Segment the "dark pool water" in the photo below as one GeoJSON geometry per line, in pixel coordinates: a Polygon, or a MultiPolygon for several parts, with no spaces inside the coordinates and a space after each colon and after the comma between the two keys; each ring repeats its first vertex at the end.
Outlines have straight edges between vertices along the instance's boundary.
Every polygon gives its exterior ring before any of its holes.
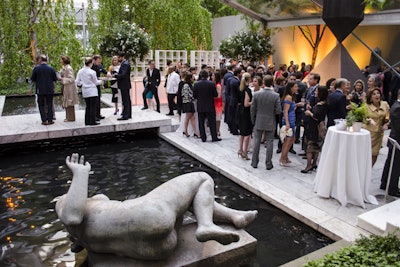
{"type": "MultiPolygon", "coordinates": [[[[4,105],[3,110],[2,116],[18,115],[25,114],[32,114],[40,112],[37,106],[36,98],[33,94],[33,96],[25,96],[7,97],[4,105]]],[[[55,95],[53,100],[54,104],[55,111],[63,111],[62,104],[62,95],[55,95]]],[[[80,110],[84,110],[86,106],[85,101],[79,93],[79,104],[75,105],[75,109],[80,110]]],[[[108,106],[102,103],[102,107],[108,107],[108,106]]]]}
{"type": "Polygon", "coordinates": [[[87,138],[66,139],[49,142],[28,143],[16,146],[0,146],[0,186],[1,190],[0,209],[0,266],[56,266],[57,262],[69,261],[64,257],[60,258],[71,243],[65,236],[58,236],[63,228],[54,211],[54,198],[65,193],[69,186],[71,175],[65,164],[65,157],[75,152],[85,155],[86,160],[91,163],[93,173],[89,181],[89,195],[104,193],[112,199],[122,200],[143,195],[162,183],[181,174],[197,171],[204,171],[210,174],[215,180],[216,201],[235,209],[248,210],[255,209],[259,210],[259,216],[246,230],[258,240],[257,255],[248,266],[277,266],[318,249],[331,243],[329,239],[227,179],[176,148],[158,138],[155,133],[143,132],[141,133],[124,133],[116,135],[105,135],[87,138]]]}

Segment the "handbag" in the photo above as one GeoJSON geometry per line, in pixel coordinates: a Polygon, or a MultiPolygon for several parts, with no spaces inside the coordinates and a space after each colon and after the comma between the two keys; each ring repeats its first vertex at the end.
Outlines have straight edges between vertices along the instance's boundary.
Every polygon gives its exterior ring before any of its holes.
{"type": "Polygon", "coordinates": [[[286,130],[286,126],[285,125],[281,127],[279,137],[280,135],[280,137],[282,144],[287,136],[292,136],[293,134],[293,129],[291,128],[288,129],[290,130],[286,130]]]}

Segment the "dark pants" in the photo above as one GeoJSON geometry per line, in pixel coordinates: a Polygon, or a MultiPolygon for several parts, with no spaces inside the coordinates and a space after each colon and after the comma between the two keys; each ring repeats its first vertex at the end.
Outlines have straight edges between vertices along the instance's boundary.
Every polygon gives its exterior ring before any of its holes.
{"type": "Polygon", "coordinates": [[[145,86],[145,88],[142,94],[144,106],[145,108],[149,108],[148,107],[146,99],[146,96],[149,91],[152,91],[153,95],[155,99],[157,108],[157,112],[160,112],[160,103],[158,93],[158,88],[152,85],[147,85],[149,86],[145,86]]]}
{"type": "Polygon", "coordinates": [[[43,95],[39,95],[41,94],[37,95],[37,101],[41,118],[42,122],[52,122],[53,120],[54,111],[53,110],[53,94],[43,95]]]}
{"type": "Polygon", "coordinates": [[[300,112],[296,112],[296,127],[295,136],[295,140],[300,140],[300,134],[302,122],[302,116],[303,112],[302,111],[300,112]]]}
{"type": "Polygon", "coordinates": [[[237,105],[229,105],[229,112],[228,125],[229,129],[232,134],[237,135],[239,134],[237,120],[237,105]]]}
{"type": "Polygon", "coordinates": [[[97,86],[98,96],[97,98],[96,96],[96,108],[95,106],[96,110],[96,118],[100,119],[101,115],[100,109],[101,103],[100,98],[101,100],[101,86],[97,86]]]}
{"type": "Polygon", "coordinates": [[[130,88],[122,89],[120,87],[123,107],[123,112],[122,110],[121,116],[124,118],[131,118],[132,116],[132,107],[130,95],[130,88]]]}
{"type": "MultiPolygon", "coordinates": [[[[399,150],[395,150],[395,152],[390,180],[389,188],[388,190],[389,194],[396,194],[399,190],[398,185],[400,173],[400,152],[399,150]]],[[[388,179],[389,171],[391,160],[393,150],[393,146],[389,143],[389,150],[386,161],[384,167],[381,180],[381,189],[382,187],[386,189],[387,179],[388,179]]]]}
{"type": "Polygon", "coordinates": [[[200,136],[202,141],[205,142],[207,138],[205,130],[205,120],[207,119],[209,127],[210,127],[211,136],[213,141],[219,139],[217,138],[216,125],[216,113],[214,112],[198,112],[199,128],[200,136]]]}
{"type": "Polygon", "coordinates": [[[228,124],[229,126],[229,98],[227,97],[225,101],[224,108],[224,122],[228,124]]]}
{"type": "Polygon", "coordinates": [[[169,114],[174,114],[173,110],[177,108],[176,107],[175,99],[177,95],[178,94],[170,94],[169,92],[167,96],[168,100],[169,114]]]}
{"type": "Polygon", "coordinates": [[[92,97],[85,98],[86,107],[85,110],[85,125],[95,125],[96,123],[96,112],[97,104],[96,106],[98,96],[94,96],[92,97]]]}

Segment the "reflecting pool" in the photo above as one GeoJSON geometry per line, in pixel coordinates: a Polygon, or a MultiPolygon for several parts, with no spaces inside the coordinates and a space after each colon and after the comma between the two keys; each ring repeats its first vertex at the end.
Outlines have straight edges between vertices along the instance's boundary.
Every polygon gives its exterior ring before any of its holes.
{"type": "MultiPolygon", "coordinates": [[[[14,97],[7,97],[4,105],[3,110],[2,116],[18,115],[25,114],[30,114],[39,113],[37,105],[36,97],[34,96],[28,97],[30,96],[18,96],[14,97]]],[[[56,112],[63,111],[62,104],[62,95],[54,95],[54,107],[56,112]]],[[[75,105],[75,109],[80,110],[84,110],[86,106],[85,101],[79,93],[79,101],[77,105],[75,105]]],[[[108,107],[108,106],[101,102],[101,107],[108,107]]]]}
{"type": "Polygon", "coordinates": [[[329,239],[261,199],[159,138],[152,132],[143,132],[139,133],[128,132],[118,134],[55,140],[50,142],[38,142],[12,146],[0,146],[0,186],[1,190],[0,209],[0,247],[0,266],[64,266],[65,262],[75,261],[75,255],[64,255],[70,244],[55,213],[53,199],[67,192],[72,175],[65,164],[65,157],[75,152],[85,155],[85,159],[91,163],[92,171],[89,181],[89,196],[101,193],[106,195],[111,199],[122,200],[142,196],[164,182],[181,174],[197,171],[204,171],[210,174],[215,180],[216,201],[232,208],[243,210],[257,209],[260,215],[246,230],[258,240],[256,257],[249,266],[276,266],[309,253],[331,243],[329,239]]]}

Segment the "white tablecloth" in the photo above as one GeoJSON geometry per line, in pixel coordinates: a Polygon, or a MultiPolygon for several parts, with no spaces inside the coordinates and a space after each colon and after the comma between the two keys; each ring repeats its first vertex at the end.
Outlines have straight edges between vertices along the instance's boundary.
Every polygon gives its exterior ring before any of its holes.
{"type": "Polygon", "coordinates": [[[371,157],[371,143],[369,131],[363,129],[359,132],[350,132],[337,130],[334,126],[330,126],[328,130],[322,150],[315,181],[314,191],[320,196],[327,198],[332,197],[338,200],[344,207],[349,203],[365,208],[365,202],[371,203],[377,205],[378,203],[375,197],[369,194],[369,187],[371,179],[371,170],[372,166],[371,157]]]}

